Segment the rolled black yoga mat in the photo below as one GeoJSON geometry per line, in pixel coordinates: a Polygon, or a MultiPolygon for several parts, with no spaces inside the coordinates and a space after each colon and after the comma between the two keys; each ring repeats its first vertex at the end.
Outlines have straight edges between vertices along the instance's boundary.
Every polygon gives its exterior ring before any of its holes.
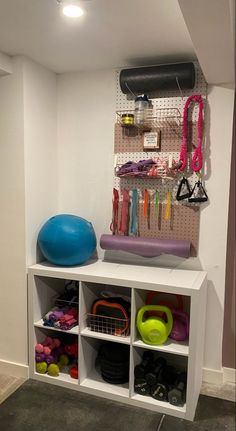
{"type": "Polygon", "coordinates": [[[147,67],[123,69],[120,74],[120,85],[121,89],[124,94],[134,93],[135,95],[153,92],[159,90],[178,90],[178,82],[181,89],[193,89],[195,84],[195,70],[194,65],[191,61],[187,63],[181,63],[160,65],[147,67]]]}

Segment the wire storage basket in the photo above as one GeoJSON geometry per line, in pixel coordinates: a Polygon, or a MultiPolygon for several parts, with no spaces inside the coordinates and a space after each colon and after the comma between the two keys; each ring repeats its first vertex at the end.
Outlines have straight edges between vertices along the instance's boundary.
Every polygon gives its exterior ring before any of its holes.
{"type": "Polygon", "coordinates": [[[167,128],[171,131],[177,132],[182,126],[182,117],[179,109],[175,108],[160,108],[156,110],[155,114],[153,114],[153,111],[149,109],[146,112],[145,121],[141,122],[136,122],[135,111],[133,110],[126,110],[116,111],[116,122],[125,128],[135,128],[139,129],[143,132],[150,129],[163,129],[167,128]]]}
{"type": "Polygon", "coordinates": [[[87,316],[87,323],[88,327],[91,331],[98,332],[111,335],[120,336],[124,337],[129,335],[130,328],[130,324],[129,319],[123,319],[106,316],[88,313],[87,316]]]}

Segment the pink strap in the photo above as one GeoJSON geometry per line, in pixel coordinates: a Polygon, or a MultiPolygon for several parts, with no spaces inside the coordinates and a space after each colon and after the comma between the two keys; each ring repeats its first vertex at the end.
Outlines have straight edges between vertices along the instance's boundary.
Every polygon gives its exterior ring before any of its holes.
{"type": "Polygon", "coordinates": [[[125,189],[122,191],[123,197],[121,210],[121,214],[119,230],[120,232],[125,234],[126,235],[128,234],[128,230],[129,226],[128,227],[129,219],[129,204],[130,202],[129,191],[125,189]]]}
{"type": "Polygon", "coordinates": [[[184,107],[183,122],[183,131],[182,142],[179,161],[181,162],[181,166],[179,169],[180,171],[184,171],[187,165],[187,139],[188,117],[188,108],[192,101],[196,102],[199,104],[198,127],[198,143],[193,156],[191,164],[192,171],[199,172],[202,167],[202,137],[203,115],[203,101],[201,95],[193,95],[188,98],[186,102],[184,107]]]}
{"type": "Polygon", "coordinates": [[[117,189],[113,188],[113,204],[112,217],[112,221],[110,225],[110,230],[112,231],[113,235],[117,234],[118,228],[118,221],[119,203],[119,193],[117,189]]]}

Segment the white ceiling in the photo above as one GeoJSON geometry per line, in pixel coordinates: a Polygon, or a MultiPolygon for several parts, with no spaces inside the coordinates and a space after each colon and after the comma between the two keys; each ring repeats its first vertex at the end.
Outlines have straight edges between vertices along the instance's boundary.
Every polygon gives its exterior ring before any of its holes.
{"type": "Polygon", "coordinates": [[[231,88],[234,88],[235,80],[235,0],[179,0],[179,2],[184,18],[189,30],[195,49],[196,53],[205,77],[208,83],[215,84],[233,84],[231,88]]]}
{"type": "Polygon", "coordinates": [[[56,0],[0,0],[0,52],[12,55],[21,54],[29,57],[47,67],[59,73],[70,71],[76,71],[137,65],[154,64],[165,62],[191,60],[196,58],[195,52],[177,0],[93,0],[84,2],[83,7],[87,12],[81,19],[71,20],[61,15],[56,0]]]}

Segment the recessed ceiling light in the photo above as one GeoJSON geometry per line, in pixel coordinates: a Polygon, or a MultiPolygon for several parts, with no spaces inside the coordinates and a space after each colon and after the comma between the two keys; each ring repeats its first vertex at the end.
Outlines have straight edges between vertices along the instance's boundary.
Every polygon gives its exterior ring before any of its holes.
{"type": "Polygon", "coordinates": [[[64,15],[68,16],[66,17],[76,18],[81,17],[84,13],[83,9],[79,6],[75,4],[71,3],[73,4],[67,4],[64,6],[63,7],[62,11],[64,15]]]}
{"type": "Polygon", "coordinates": [[[80,17],[84,14],[84,10],[82,9],[80,5],[82,1],[84,2],[89,0],[56,0],[60,8],[62,13],[66,16],[72,18],[76,18],[80,17]]]}

